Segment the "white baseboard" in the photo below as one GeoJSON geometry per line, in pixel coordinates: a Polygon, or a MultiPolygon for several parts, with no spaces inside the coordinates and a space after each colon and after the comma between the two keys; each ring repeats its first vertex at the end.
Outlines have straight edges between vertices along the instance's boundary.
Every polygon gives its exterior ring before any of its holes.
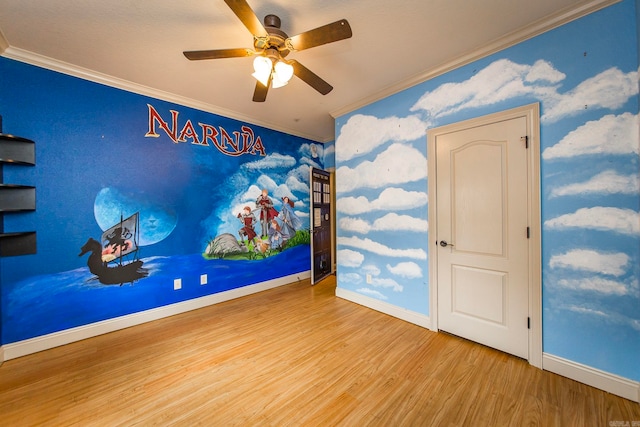
{"type": "Polygon", "coordinates": [[[337,287],[336,290],[336,296],[369,308],[400,319],[419,326],[431,329],[431,321],[429,316],[412,311],[400,308],[400,307],[351,291],[337,287]]]}
{"type": "Polygon", "coordinates": [[[612,374],[553,355],[543,353],[543,369],[602,390],[633,401],[640,403],[640,382],[634,381],[612,374]]]}
{"type": "Polygon", "coordinates": [[[305,279],[310,278],[310,270],[291,275],[206,296],[123,316],[102,321],[21,341],[0,346],[0,362],[12,359],[78,341],[122,329],[159,319],[256,293],[305,279]]]}

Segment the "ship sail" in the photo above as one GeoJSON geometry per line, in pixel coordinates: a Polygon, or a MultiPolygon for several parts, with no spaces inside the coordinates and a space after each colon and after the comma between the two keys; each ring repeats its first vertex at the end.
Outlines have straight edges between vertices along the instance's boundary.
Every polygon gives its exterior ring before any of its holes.
{"type": "Polygon", "coordinates": [[[121,219],[121,221],[110,228],[104,231],[101,237],[102,249],[102,261],[106,263],[114,261],[118,261],[122,262],[123,257],[133,253],[137,253],[138,247],[139,225],[139,213],[138,212],[125,219],[121,219]]]}

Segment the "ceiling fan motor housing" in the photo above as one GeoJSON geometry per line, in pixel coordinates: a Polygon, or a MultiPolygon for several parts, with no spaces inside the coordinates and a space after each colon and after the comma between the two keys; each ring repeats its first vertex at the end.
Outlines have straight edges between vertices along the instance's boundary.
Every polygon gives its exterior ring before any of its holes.
{"type": "Polygon", "coordinates": [[[287,47],[285,42],[288,38],[288,35],[280,29],[281,21],[279,17],[275,15],[270,14],[265,16],[264,20],[265,28],[269,36],[264,37],[254,36],[254,47],[257,52],[264,51],[267,57],[272,57],[273,53],[269,50],[276,49],[279,53],[279,57],[284,57],[288,55],[290,51],[287,47]]]}

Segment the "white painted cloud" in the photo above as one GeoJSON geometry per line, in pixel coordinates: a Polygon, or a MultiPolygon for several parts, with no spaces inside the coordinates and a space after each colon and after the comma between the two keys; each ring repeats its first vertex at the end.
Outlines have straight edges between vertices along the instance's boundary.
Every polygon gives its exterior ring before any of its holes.
{"type": "Polygon", "coordinates": [[[314,159],[319,158],[323,159],[324,155],[324,148],[323,144],[316,144],[314,143],[310,144],[306,143],[299,146],[298,152],[304,157],[310,157],[314,159]]]}
{"type": "Polygon", "coordinates": [[[372,161],[364,161],[353,168],[343,166],[337,169],[336,174],[339,178],[336,182],[336,193],[343,193],[362,188],[379,188],[397,184],[419,181],[427,178],[427,161],[425,155],[413,147],[398,143],[394,143],[372,161]]]}
{"type": "Polygon", "coordinates": [[[260,159],[256,161],[245,163],[241,167],[245,169],[271,169],[275,168],[284,167],[290,168],[296,165],[296,159],[289,155],[283,155],[279,153],[274,153],[260,159]]]}
{"type": "Polygon", "coordinates": [[[403,292],[403,286],[399,284],[394,280],[389,278],[378,278],[374,277],[371,281],[370,285],[374,287],[386,288],[390,288],[395,292],[403,292]]]}
{"type": "Polygon", "coordinates": [[[584,228],[596,230],[617,232],[621,234],[636,235],[640,234],[640,217],[638,212],[628,209],[624,209],[609,207],[594,207],[592,208],[582,208],[573,213],[563,215],[546,221],[545,226],[554,229],[577,228],[584,228]]]}
{"type": "Polygon", "coordinates": [[[274,191],[278,186],[278,185],[270,176],[262,174],[259,178],[258,177],[257,184],[260,189],[267,189],[270,193],[274,191]]]}
{"type": "Polygon", "coordinates": [[[449,115],[465,109],[474,108],[495,104],[508,99],[520,96],[532,95],[539,99],[550,99],[557,95],[557,83],[565,79],[565,75],[557,70],[548,62],[539,59],[534,65],[518,64],[506,59],[501,59],[490,64],[466,81],[455,83],[445,83],[434,90],[426,93],[412,106],[411,111],[424,110],[430,117],[437,118],[449,115]]]}
{"type": "Polygon", "coordinates": [[[582,307],[573,305],[571,306],[567,306],[566,309],[577,313],[593,315],[604,318],[608,317],[607,313],[604,312],[600,310],[590,309],[592,308],[582,307]]]}
{"type": "Polygon", "coordinates": [[[362,219],[351,217],[344,217],[339,220],[338,226],[341,230],[349,232],[353,232],[363,234],[367,234],[371,229],[371,225],[366,221],[362,219]]]}
{"type": "Polygon", "coordinates": [[[395,142],[410,141],[426,136],[426,125],[416,116],[401,118],[395,117],[379,118],[372,116],[358,114],[349,118],[347,122],[340,130],[335,144],[336,148],[336,161],[346,161],[367,154],[383,144],[391,141],[395,142]]]}
{"type": "Polygon", "coordinates": [[[549,264],[550,268],[565,268],[584,271],[597,272],[608,275],[619,276],[624,275],[630,258],[626,253],[620,253],[606,254],[591,250],[577,249],[559,255],[555,255],[551,257],[549,264]]]}
{"type": "Polygon", "coordinates": [[[584,306],[572,305],[560,306],[560,308],[587,316],[593,316],[611,323],[633,328],[633,329],[640,332],[640,319],[629,317],[618,313],[612,312],[608,313],[598,309],[584,306]]]}
{"type": "Polygon", "coordinates": [[[251,201],[255,203],[256,198],[261,195],[261,188],[256,185],[251,185],[247,190],[238,197],[242,201],[251,201]]]}
{"type": "Polygon", "coordinates": [[[551,192],[550,197],[554,197],[589,194],[637,194],[640,190],[640,177],[637,175],[621,175],[613,170],[607,170],[596,175],[584,182],[571,184],[555,188],[551,192]]]}
{"type": "Polygon", "coordinates": [[[341,283],[351,283],[358,284],[362,282],[362,278],[359,274],[355,273],[342,273],[338,274],[338,282],[341,283]]]}
{"type": "Polygon", "coordinates": [[[309,157],[304,157],[300,158],[300,164],[306,164],[317,169],[322,169],[321,165],[315,160],[309,157]]]}
{"type": "Polygon", "coordinates": [[[576,291],[591,291],[606,295],[615,295],[620,296],[627,295],[629,292],[625,284],[617,281],[605,279],[600,277],[591,277],[593,278],[573,279],[563,279],[558,281],[558,285],[561,287],[576,291]]]}
{"type": "Polygon", "coordinates": [[[357,292],[377,298],[381,300],[387,300],[388,298],[384,295],[378,291],[367,288],[360,288],[355,291],[357,292]]]}
{"type": "Polygon", "coordinates": [[[405,230],[407,231],[428,232],[428,221],[406,215],[399,215],[395,213],[389,213],[383,217],[375,220],[372,226],[372,229],[382,231],[398,231],[405,230]]]}
{"type": "Polygon", "coordinates": [[[364,266],[361,269],[364,274],[370,274],[373,276],[379,276],[381,272],[379,268],[373,264],[369,264],[364,266]]]}
{"type": "Polygon", "coordinates": [[[326,162],[327,157],[335,156],[335,144],[331,144],[329,145],[325,145],[323,149],[323,150],[325,161],[326,162]]]}
{"type": "Polygon", "coordinates": [[[301,180],[295,176],[289,176],[286,180],[286,185],[293,191],[309,193],[309,185],[301,180]]]}
{"type": "Polygon", "coordinates": [[[414,262],[401,262],[394,266],[387,264],[386,267],[392,274],[407,278],[418,278],[423,277],[423,272],[419,265],[414,262]]]}
{"type": "MultiPolygon", "coordinates": [[[[288,176],[297,178],[299,181],[304,182],[309,182],[310,176],[310,169],[309,165],[303,164],[301,165],[300,165],[296,168],[289,171],[288,176]]],[[[307,186],[307,191],[309,191],[309,189],[307,186]]]]}
{"type": "Polygon", "coordinates": [[[542,154],[543,159],[548,160],[560,158],[567,158],[585,155],[606,154],[639,154],[638,116],[627,112],[620,115],[606,115],[597,120],[588,122],[567,134],[563,139],[553,146],[545,149],[542,154]]]}
{"type": "Polygon", "coordinates": [[[345,197],[337,199],[336,204],[336,211],[350,215],[355,215],[367,212],[382,210],[393,211],[413,209],[418,207],[425,206],[428,202],[428,197],[426,192],[407,191],[403,189],[391,187],[386,189],[381,192],[378,198],[370,202],[365,196],[353,197],[345,197]]]}
{"type": "Polygon", "coordinates": [[[559,83],[567,76],[563,73],[555,69],[552,64],[547,61],[542,60],[538,60],[530,68],[524,78],[525,82],[530,83],[541,83],[543,84],[550,83],[554,84],[559,83]]]}
{"type": "Polygon", "coordinates": [[[443,84],[431,92],[427,92],[412,106],[411,111],[425,111],[430,118],[437,118],[453,114],[462,110],[492,105],[516,97],[528,96],[542,101],[544,114],[542,120],[548,122],[555,122],[565,117],[579,114],[586,109],[602,108],[611,109],[619,108],[630,98],[638,94],[637,71],[625,73],[616,68],[611,68],[582,82],[574,88],[564,93],[559,93],[560,83],[565,79],[566,75],[553,67],[552,63],[542,60],[536,61],[533,65],[519,64],[506,59],[500,59],[490,64],[467,80],[462,82],[443,84]]]}
{"type": "Polygon", "coordinates": [[[564,117],[574,116],[582,112],[586,109],[598,108],[615,109],[622,107],[628,99],[638,94],[638,75],[636,71],[624,73],[617,68],[610,68],[595,76],[582,82],[572,90],[557,96],[553,101],[545,103],[544,113],[540,120],[550,122],[554,122],[564,117]]]}
{"type": "Polygon", "coordinates": [[[406,257],[408,258],[425,260],[427,257],[426,252],[422,249],[418,248],[414,249],[393,249],[367,238],[363,239],[356,237],[338,237],[337,241],[338,245],[348,246],[368,251],[379,255],[393,257],[406,257]]]}
{"type": "Polygon", "coordinates": [[[337,251],[337,263],[339,266],[350,267],[359,267],[364,260],[364,256],[362,253],[348,249],[342,249],[337,251]]]}
{"type": "Polygon", "coordinates": [[[339,228],[344,231],[366,234],[372,231],[407,231],[428,232],[428,221],[406,215],[399,215],[395,213],[389,213],[383,217],[375,220],[372,224],[363,219],[352,217],[345,217],[340,219],[339,224],[339,228]]]}

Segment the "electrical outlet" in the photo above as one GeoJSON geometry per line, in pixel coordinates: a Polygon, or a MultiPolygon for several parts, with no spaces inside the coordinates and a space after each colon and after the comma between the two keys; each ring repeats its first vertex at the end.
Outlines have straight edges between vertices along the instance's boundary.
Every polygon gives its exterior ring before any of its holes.
{"type": "Polygon", "coordinates": [[[178,290],[182,288],[182,281],[179,277],[178,279],[174,279],[174,290],[178,290]]]}
{"type": "Polygon", "coordinates": [[[366,282],[367,284],[371,284],[372,282],[372,275],[370,274],[366,274],[366,282]]]}
{"type": "Polygon", "coordinates": [[[200,284],[202,285],[206,285],[208,281],[208,277],[207,274],[202,274],[200,277],[200,284]]]}

